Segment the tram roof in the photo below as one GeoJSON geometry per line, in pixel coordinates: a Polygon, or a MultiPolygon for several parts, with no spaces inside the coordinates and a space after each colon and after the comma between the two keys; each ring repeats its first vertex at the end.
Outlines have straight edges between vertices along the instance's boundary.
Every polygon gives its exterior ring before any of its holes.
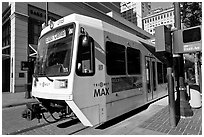
{"type": "MultiPolygon", "coordinates": [[[[124,32],[128,32],[128,33],[133,35],[134,36],[139,37],[137,38],[141,40],[142,41],[144,41],[153,46],[154,46],[154,44],[143,38],[142,38],[134,33],[138,32],[136,31],[138,30],[133,30],[132,28],[130,32],[130,28],[127,30],[125,30],[124,26],[125,25],[117,21],[117,26],[116,24],[114,25],[108,22],[102,20],[87,16],[74,13],[72,14],[71,14],[60,19],[54,22],[52,22],[54,26],[52,29],[53,29],[63,25],[66,25],[67,23],[76,22],[80,22],[80,24],[84,24],[90,26],[100,29],[104,28],[105,26],[112,25],[112,27],[116,29],[116,28],[119,29],[124,32]]],[[[41,36],[45,34],[46,33],[51,30],[51,28],[48,26],[42,30],[41,35],[41,36]]],[[[126,27],[128,28],[127,25],[126,27]]]]}
{"type": "MultiPolygon", "coordinates": [[[[70,22],[74,22],[77,21],[84,24],[94,26],[92,27],[97,27],[102,28],[102,22],[104,22],[121,29],[130,33],[137,36],[137,37],[141,37],[143,39],[150,39],[149,35],[147,36],[146,37],[147,32],[144,31],[145,34],[141,33],[141,29],[137,27],[133,28],[131,24],[131,22],[128,26],[127,23],[121,23],[118,18],[118,15],[116,19],[115,15],[114,13],[114,17],[109,16],[111,15],[105,15],[106,19],[101,19],[87,16],[75,13],[74,13],[60,19],[55,22],[53,22],[54,26],[54,28],[53,29],[59,26],[64,25],[70,22]],[[145,37],[142,37],[143,36],[145,37]]],[[[41,35],[45,34],[47,31],[51,30],[49,26],[42,30],[42,32],[41,35]]]]}
{"type": "MultiPolygon", "coordinates": [[[[140,37],[134,34],[129,31],[125,31],[124,29],[118,28],[118,27],[101,20],[94,18],[78,14],[74,13],[73,13],[58,20],[54,22],[53,21],[54,27],[52,29],[54,29],[60,26],[66,25],[67,23],[78,22],[79,22],[86,25],[96,27],[94,28],[102,29],[102,28],[107,31],[107,29],[110,33],[112,29],[112,32],[118,34],[116,35],[120,35],[120,32],[124,32],[125,34],[129,34],[129,35],[125,37],[131,40],[135,39],[136,36],[137,38],[138,43],[140,43],[145,47],[153,54],[159,59],[163,62],[167,61],[166,60],[164,57],[160,57],[163,56],[163,53],[159,53],[155,52],[155,45],[147,40],[140,37]],[[108,26],[110,27],[107,27],[108,26]]],[[[48,26],[42,30],[41,35],[41,36],[45,34],[46,33],[51,30],[51,28],[48,26]]]]}
{"type": "Polygon", "coordinates": [[[42,30],[41,35],[42,36],[49,31],[56,28],[67,24],[68,23],[77,22],[81,22],[79,23],[85,24],[89,26],[92,26],[96,28],[102,28],[102,21],[97,19],[82,15],[74,13],[72,14],[71,14],[60,19],[54,22],[51,21],[51,22],[54,27],[52,28],[49,26],[46,27],[42,30]]]}

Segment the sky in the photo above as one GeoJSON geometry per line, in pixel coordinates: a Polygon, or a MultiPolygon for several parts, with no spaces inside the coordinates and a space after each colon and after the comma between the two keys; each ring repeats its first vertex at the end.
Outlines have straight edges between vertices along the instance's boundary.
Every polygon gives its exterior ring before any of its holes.
{"type": "Polygon", "coordinates": [[[151,5],[151,9],[160,8],[158,7],[163,8],[167,8],[172,6],[173,4],[173,2],[152,2],[151,5]]]}

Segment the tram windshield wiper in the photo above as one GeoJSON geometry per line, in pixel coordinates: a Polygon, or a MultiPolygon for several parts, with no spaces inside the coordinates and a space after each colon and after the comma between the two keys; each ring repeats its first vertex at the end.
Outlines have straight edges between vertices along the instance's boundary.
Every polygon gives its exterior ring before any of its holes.
{"type": "Polygon", "coordinates": [[[54,80],[50,78],[46,75],[45,76],[49,81],[53,82],[54,80]]]}

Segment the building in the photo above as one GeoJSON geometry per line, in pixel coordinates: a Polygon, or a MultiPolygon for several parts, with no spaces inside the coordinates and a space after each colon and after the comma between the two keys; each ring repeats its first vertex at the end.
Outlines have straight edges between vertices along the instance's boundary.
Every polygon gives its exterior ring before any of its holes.
{"type": "Polygon", "coordinates": [[[34,69],[34,64],[36,53],[38,40],[40,33],[42,29],[42,25],[45,21],[46,17],[46,4],[48,8],[48,19],[55,21],[61,18],[70,14],[75,13],[81,14],[100,19],[113,24],[118,24],[122,29],[127,30],[145,39],[151,38],[151,35],[144,31],[140,29],[131,28],[126,24],[120,24],[119,25],[118,21],[105,14],[113,11],[120,14],[120,2],[48,2],[50,3],[42,2],[2,2],[2,65],[2,86],[3,92],[8,91],[13,92],[25,91],[26,85],[32,82],[32,76],[34,69]]]}
{"type": "Polygon", "coordinates": [[[144,26],[144,30],[148,32],[153,35],[155,34],[155,27],[162,25],[172,25],[173,28],[174,26],[174,7],[169,7],[171,8],[163,9],[161,8],[153,10],[151,13],[151,14],[148,15],[142,19],[144,26]]]}
{"type": "Polygon", "coordinates": [[[143,29],[142,18],[148,15],[149,13],[150,15],[151,6],[151,2],[121,2],[120,5],[120,10],[122,17],[123,17],[129,21],[133,23],[137,26],[143,29]]]}

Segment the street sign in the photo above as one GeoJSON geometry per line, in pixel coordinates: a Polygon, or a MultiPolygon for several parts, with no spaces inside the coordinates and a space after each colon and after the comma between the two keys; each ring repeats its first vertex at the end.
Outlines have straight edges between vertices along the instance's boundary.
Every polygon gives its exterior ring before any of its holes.
{"type": "Polygon", "coordinates": [[[27,61],[21,61],[21,70],[24,71],[30,70],[29,69],[29,62],[27,61]]]}
{"type": "Polygon", "coordinates": [[[160,26],[159,26],[155,28],[155,40],[156,52],[167,52],[171,53],[172,51],[172,43],[171,30],[169,29],[164,25],[160,26]]]}
{"type": "Polygon", "coordinates": [[[202,31],[201,26],[195,26],[197,27],[192,27],[187,29],[174,31],[173,34],[173,53],[188,53],[193,52],[202,51],[202,41],[201,36],[202,34],[201,29],[202,31]]]}

